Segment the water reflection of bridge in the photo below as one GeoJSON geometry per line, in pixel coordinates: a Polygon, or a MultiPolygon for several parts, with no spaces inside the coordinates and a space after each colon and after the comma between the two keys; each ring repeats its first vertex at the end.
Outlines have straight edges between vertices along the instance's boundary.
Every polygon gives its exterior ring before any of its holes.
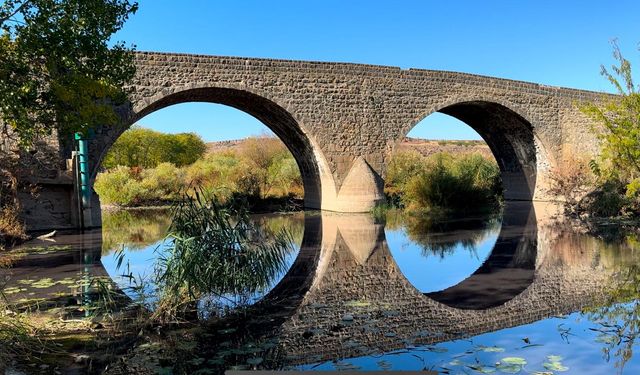
{"type": "MultiPolygon", "coordinates": [[[[409,344],[432,344],[525,324],[556,315],[565,314],[595,303],[603,297],[608,272],[593,255],[597,249],[597,242],[572,242],[568,250],[554,237],[557,231],[536,218],[537,210],[529,203],[513,203],[506,207],[499,236],[491,254],[475,272],[463,281],[442,291],[425,294],[416,289],[404,276],[392,256],[385,238],[384,225],[375,221],[370,215],[356,215],[324,213],[305,215],[305,232],[299,256],[281,282],[253,308],[261,311],[252,318],[251,327],[256,330],[255,334],[275,335],[280,345],[279,352],[289,365],[293,365],[366,355],[372,351],[385,352],[405,347],[409,344]]],[[[92,277],[108,275],[99,262],[101,237],[99,232],[83,236],[65,236],[65,244],[80,251],[55,254],[30,256],[19,261],[13,279],[76,276],[85,273],[92,277]]],[[[54,279],[51,288],[40,291],[56,295],[69,286],[54,279]]]]}
{"type": "Polygon", "coordinates": [[[592,262],[594,248],[571,249],[583,253],[590,261],[567,264],[554,247],[553,228],[543,226],[536,219],[536,212],[530,203],[516,203],[507,207],[499,237],[491,254],[476,272],[458,284],[439,292],[422,294],[406,279],[395,262],[386,243],[383,225],[375,223],[370,216],[327,214],[306,219],[305,237],[299,257],[287,276],[267,297],[263,305],[276,301],[285,301],[290,315],[277,329],[282,348],[292,365],[359,356],[403,348],[410,344],[433,344],[533,322],[547,317],[569,313],[596,302],[603,297],[606,274],[601,267],[592,262]],[[322,246],[317,246],[318,232],[322,233],[322,246]]]}

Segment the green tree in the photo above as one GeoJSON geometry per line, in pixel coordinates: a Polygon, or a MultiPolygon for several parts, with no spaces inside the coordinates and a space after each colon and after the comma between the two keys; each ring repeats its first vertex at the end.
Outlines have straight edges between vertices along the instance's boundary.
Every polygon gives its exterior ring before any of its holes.
{"type": "Polygon", "coordinates": [[[167,149],[169,161],[175,165],[180,166],[190,165],[202,157],[207,152],[207,146],[199,135],[192,133],[181,133],[173,135],[165,135],[166,142],[168,145],[167,149]]]}
{"type": "Polygon", "coordinates": [[[613,56],[618,64],[612,66],[610,70],[603,66],[601,68],[601,74],[607,78],[615,87],[619,96],[601,103],[585,103],[581,108],[584,113],[594,120],[597,125],[594,129],[602,142],[601,163],[592,167],[605,180],[613,179],[623,181],[626,185],[628,197],[636,197],[640,191],[640,94],[633,81],[630,62],[624,58],[616,42],[613,42],[613,56]]]}
{"type": "Polygon", "coordinates": [[[119,121],[114,106],[126,103],[127,93],[123,87],[131,80],[135,72],[132,51],[121,42],[113,43],[109,41],[114,33],[121,29],[129,16],[137,11],[138,3],[127,0],[5,0],[0,7],[0,126],[4,137],[15,137],[23,145],[27,145],[40,135],[48,134],[55,130],[65,133],[84,131],[98,125],[114,125],[119,121]]]}
{"type": "Polygon", "coordinates": [[[102,165],[108,169],[118,166],[153,168],[162,163],[168,162],[178,166],[183,166],[191,164],[202,157],[206,151],[206,143],[197,135],[192,133],[166,134],[145,128],[134,126],[121,135],[106,155],[102,165]]]}

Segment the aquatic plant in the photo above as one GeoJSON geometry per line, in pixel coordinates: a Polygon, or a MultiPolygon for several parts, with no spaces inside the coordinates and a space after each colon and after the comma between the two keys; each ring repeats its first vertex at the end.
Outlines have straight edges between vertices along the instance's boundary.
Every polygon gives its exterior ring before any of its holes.
{"type": "Polygon", "coordinates": [[[199,300],[222,308],[235,306],[248,302],[254,294],[263,290],[280,274],[285,271],[286,257],[293,249],[291,235],[284,229],[274,232],[259,227],[250,220],[245,204],[235,203],[222,207],[214,197],[198,191],[193,195],[187,195],[172,207],[172,220],[166,240],[168,244],[160,253],[156,272],[159,297],[156,316],[170,316],[174,317],[194,308],[199,300]]]}

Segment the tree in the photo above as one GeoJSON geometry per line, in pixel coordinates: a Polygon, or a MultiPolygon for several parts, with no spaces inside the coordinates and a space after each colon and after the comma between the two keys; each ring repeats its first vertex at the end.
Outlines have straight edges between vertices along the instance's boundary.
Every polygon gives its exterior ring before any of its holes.
{"type": "Polygon", "coordinates": [[[134,126],[121,135],[109,151],[101,165],[108,169],[118,166],[152,168],[162,163],[168,162],[178,166],[185,166],[193,163],[204,155],[207,148],[205,143],[198,135],[191,133],[168,134],[141,127],[134,126]]]}
{"type": "Polygon", "coordinates": [[[127,0],[5,0],[0,7],[0,129],[5,137],[15,137],[23,145],[31,144],[39,136],[49,134],[56,130],[63,134],[86,130],[99,125],[114,125],[119,121],[114,107],[126,102],[127,93],[123,87],[131,80],[135,72],[132,51],[121,42],[111,43],[110,38],[138,8],[138,3],[127,0]]]}
{"type": "Polygon", "coordinates": [[[173,135],[165,135],[167,145],[166,150],[170,162],[177,166],[183,166],[192,164],[203,156],[207,150],[207,146],[200,136],[194,133],[180,133],[173,135]]]}
{"type": "Polygon", "coordinates": [[[592,119],[599,126],[595,129],[602,142],[602,165],[592,164],[592,169],[606,179],[618,179],[627,183],[627,197],[636,196],[640,191],[640,94],[633,81],[630,62],[624,58],[615,40],[613,46],[613,55],[618,64],[612,66],[610,71],[602,65],[601,74],[607,78],[615,87],[619,96],[602,104],[598,103],[588,103],[582,106],[582,111],[592,119]]]}

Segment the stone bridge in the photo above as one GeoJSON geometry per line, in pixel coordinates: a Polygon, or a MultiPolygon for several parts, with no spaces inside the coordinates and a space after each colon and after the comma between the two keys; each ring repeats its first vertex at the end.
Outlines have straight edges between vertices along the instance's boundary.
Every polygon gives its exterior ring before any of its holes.
{"type": "MultiPolygon", "coordinates": [[[[588,121],[575,106],[576,102],[601,99],[602,94],[585,91],[461,73],[344,63],[312,62],[145,52],[136,55],[137,74],[131,88],[130,104],[120,109],[123,126],[98,128],[90,147],[90,165],[93,179],[100,169],[100,162],[113,143],[128,127],[148,114],[168,106],[185,102],[208,102],[228,105],[256,117],[281,138],[296,159],[304,181],[305,205],[309,208],[343,212],[365,212],[381,199],[386,165],[394,148],[418,122],[437,111],[460,119],[477,131],[489,145],[501,169],[506,198],[514,200],[549,200],[547,177],[550,170],[575,151],[589,155],[597,152],[598,143],[589,130],[588,121]]],[[[72,156],[69,140],[51,139],[47,141],[52,167],[37,180],[41,193],[38,201],[25,197],[24,216],[31,229],[73,226],[76,220],[73,208],[68,159],[72,156]]],[[[100,226],[98,196],[93,196],[93,226],[100,226]]]]}

